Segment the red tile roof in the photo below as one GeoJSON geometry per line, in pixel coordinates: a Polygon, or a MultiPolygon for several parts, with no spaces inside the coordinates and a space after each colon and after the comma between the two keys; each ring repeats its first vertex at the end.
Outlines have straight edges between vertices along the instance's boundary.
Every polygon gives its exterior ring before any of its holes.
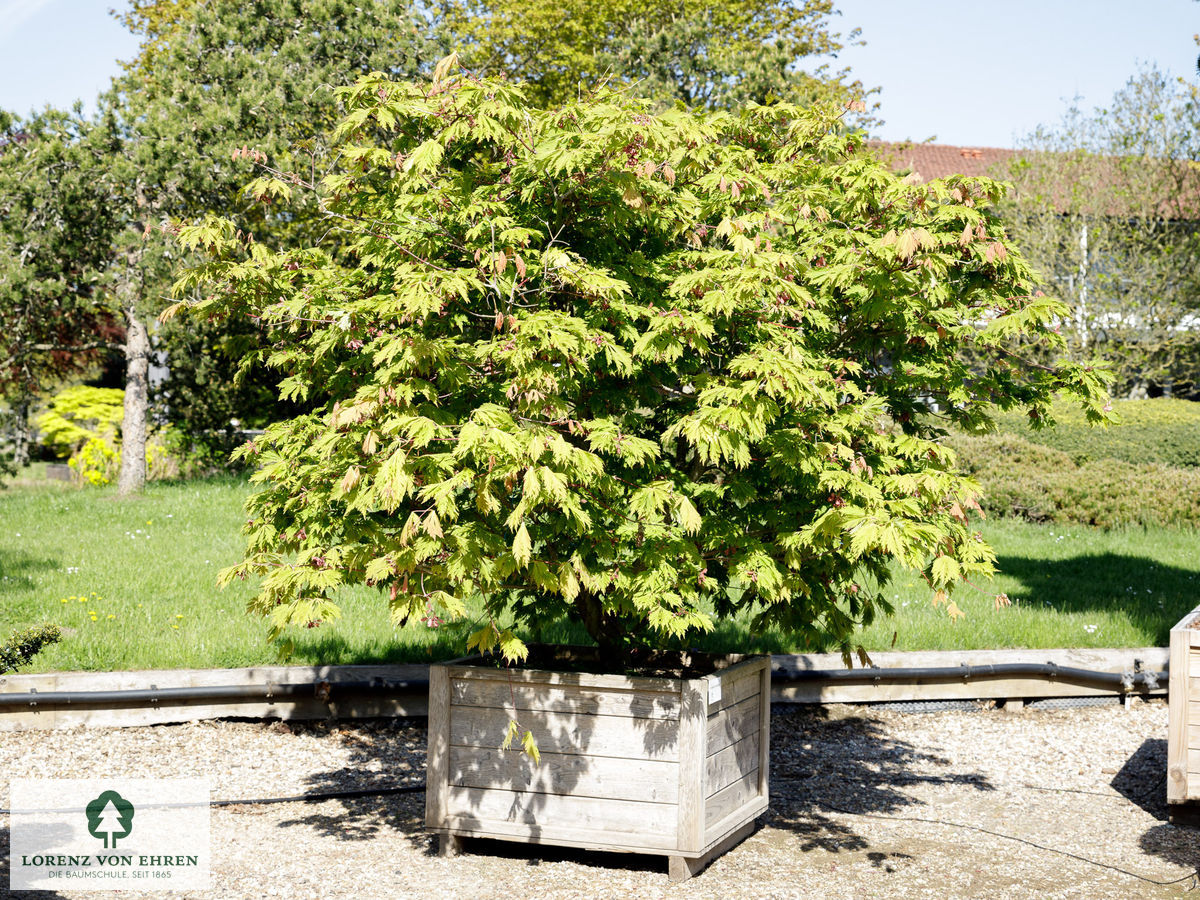
{"type": "MultiPolygon", "coordinates": [[[[868,150],[878,155],[896,172],[915,174],[922,182],[953,175],[982,176],[1004,181],[1010,180],[1009,163],[1024,154],[1035,160],[1040,154],[1002,148],[867,141],[868,150]]],[[[1079,208],[1080,198],[1071,195],[1090,184],[1099,189],[1087,196],[1095,203],[1083,202],[1086,211],[1112,216],[1141,216],[1153,211],[1143,202],[1138,202],[1136,189],[1132,198],[1122,196],[1122,191],[1107,191],[1105,186],[1127,179],[1116,160],[1100,156],[1063,154],[1059,171],[1060,183],[1056,188],[1051,182],[1043,187],[1049,191],[1053,203],[1060,211],[1079,208]]],[[[1152,175],[1140,189],[1160,192],[1156,213],[1169,221],[1200,221],[1200,168],[1163,162],[1146,161],[1141,171],[1152,175]]],[[[1137,185],[1127,184],[1125,194],[1137,185]]]]}
{"type": "Polygon", "coordinates": [[[1020,151],[1010,149],[911,143],[895,143],[872,141],[867,146],[889,162],[892,168],[899,171],[910,171],[916,174],[924,181],[956,174],[971,176],[1001,177],[1003,168],[1008,161],[1020,151]]]}

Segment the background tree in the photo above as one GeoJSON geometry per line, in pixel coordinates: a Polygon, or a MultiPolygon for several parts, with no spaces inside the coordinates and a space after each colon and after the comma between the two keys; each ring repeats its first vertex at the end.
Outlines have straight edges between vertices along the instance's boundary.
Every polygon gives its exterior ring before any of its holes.
{"type": "Polygon", "coordinates": [[[314,405],[312,412],[272,426],[244,453],[255,461],[260,491],[248,501],[247,557],[221,577],[262,577],[256,606],[276,631],[336,615],[336,589],[365,581],[385,593],[396,621],[458,615],[477,593],[491,619],[470,640],[519,658],[524,645],[505,625],[511,616],[528,627],[573,615],[612,654],[676,641],[742,609],[812,645],[849,643],[857,625],[889,609],[884,589],[897,563],[921,572],[938,604],[962,576],[990,571],[993,555],[966,519],[974,489],[939,443],[944,422],[981,429],[995,410],[1021,406],[1045,422],[1055,390],[1077,395],[1094,422],[1105,399],[1098,372],[1076,364],[1029,366],[1003,346],[1014,333],[1062,348],[1049,323],[1064,310],[1051,299],[1032,295],[1033,276],[984,205],[1000,191],[993,181],[958,178],[918,186],[901,181],[842,132],[837,116],[782,104],[707,115],[677,109],[651,116],[645,103],[609,92],[543,112],[511,84],[448,75],[446,60],[430,85],[361,80],[348,94],[341,165],[321,182],[284,175],[271,191],[314,193],[332,221],[353,230],[350,254],[315,246],[279,252],[241,238],[232,224],[213,220],[183,231],[185,246],[210,251],[216,260],[180,282],[181,292],[206,289],[193,314],[255,319],[270,327],[285,391],[314,405]],[[964,346],[991,359],[977,372],[958,361],[964,346]]]}
{"type": "Polygon", "coordinates": [[[110,288],[110,266],[118,224],[113,202],[114,187],[108,165],[108,148],[101,132],[79,114],[48,109],[25,120],[0,113],[0,396],[9,408],[15,465],[28,463],[31,443],[30,414],[39,396],[65,380],[86,373],[108,354],[120,351],[122,333],[110,288]]]}
{"type": "Polygon", "coordinates": [[[1057,126],[1039,129],[1026,140],[1028,148],[1005,173],[1017,188],[1003,210],[1010,234],[1045,278],[1050,291],[1069,306],[1070,314],[1060,323],[1071,353],[1080,360],[1098,355],[1111,363],[1118,377],[1116,389],[1131,396],[1143,396],[1150,385],[1185,388],[1200,379],[1200,177],[1194,165],[1200,158],[1200,107],[1194,89],[1150,67],[1129,80],[1108,107],[1087,113],[1073,106],[1057,126]]]}
{"type": "Polygon", "coordinates": [[[505,74],[529,84],[529,99],[546,107],[565,102],[608,79],[616,85],[633,84],[633,95],[653,99],[661,106],[680,101],[690,106],[731,109],[750,101],[762,103],[772,98],[803,103],[862,99],[862,84],[848,81],[846,72],[833,72],[820,58],[834,55],[843,45],[841,36],[832,28],[831,17],[836,15],[832,0],[680,0],[651,4],[614,0],[445,0],[438,8],[438,23],[449,45],[458,48],[465,64],[481,74],[505,74]]]}
{"type": "MultiPolygon", "coordinates": [[[[115,205],[122,220],[113,275],[126,331],[126,409],[119,493],[138,490],[145,481],[145,437],[148,418],[152,323],[179,263],[178,251],[161,232],[164,224],[218,210],[260,234],[270,232],[278,242],[301,232],[310,218],[299,206],[278,212],[244,200],[240,191],[252,172],[248,156],[291,166],[299,156],[311,174],[326,164],[321,138],[337,111],[334,84],[372,70],[411,75],[420,68],[425,41],[407,3],[390,0],[327,0],[315,4],[292,0],[138,0],[124,16],[125,23],[144,37],[141,52],[103,98],[103,120],[111,134],[113,180],[124,188],[115,205]]],[[[213,432],[214,411],[251,419],[233,400],[259,400],[255,392],[227,388],[237,361],[252,367],[257,357],[252,351],[220,368],[194,356],[195,344],[186,334],[165,332],[160,346],[176,383],[166,382],[162,395],[170,417],[204,446],[228,442],[228,428],[213,432]],[[208,385],[206,392],[186,389],[199,381],[208,385]]],[[[215,343],[245,351],[249,334],[244,326],[238,340],[215,343]]]]}

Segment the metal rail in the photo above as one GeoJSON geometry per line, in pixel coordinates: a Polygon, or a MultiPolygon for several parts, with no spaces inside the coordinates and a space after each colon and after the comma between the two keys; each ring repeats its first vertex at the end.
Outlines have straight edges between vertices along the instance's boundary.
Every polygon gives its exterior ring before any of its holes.
{"type": "MultiPolygon", "coordinates": [[[[397,679],[375,678],[364,681],[318,681],[245,685],[223,685],[96,691],[13,692],[0,694],[0,712],[28,711],[112,706],[136,708],[203,703],[315,700],[334,703],[348,695],[375,694],[411,694],[427,690],[428,679],[397,679]]],[[[1005,664],[932,667],[790,670],[775,668],[772,673],[773,684],[838,685],[911,685],[961,683],[1021,678],[1088,687],[1121,695],[1156,691],[1166,684],[1167,670],[1116,673],[1061,666],[1053,663],[1013,663],[1005,664]]]]}

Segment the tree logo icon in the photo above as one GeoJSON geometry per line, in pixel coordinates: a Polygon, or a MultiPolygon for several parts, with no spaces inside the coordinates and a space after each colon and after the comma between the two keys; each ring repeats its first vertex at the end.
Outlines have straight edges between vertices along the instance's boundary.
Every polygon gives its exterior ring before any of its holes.
{"type": "Polygon", "coordinates": [[[134,812],[134,806],[115,791],[109,790],[102,793],[88,804],[85,810],[88,821],[88,831],[92,836],[103,840],[105,849],[115,849],[117,839],[127,837],[132,831],[134,812]]]}

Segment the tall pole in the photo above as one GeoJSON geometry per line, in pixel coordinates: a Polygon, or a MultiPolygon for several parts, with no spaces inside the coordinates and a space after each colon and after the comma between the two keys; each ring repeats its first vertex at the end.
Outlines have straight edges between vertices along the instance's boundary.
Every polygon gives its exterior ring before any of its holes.
{"type": "Polygon", "coordinates": [[[1081,251],[1081,256],[1079,268],[1079,302],[1077,308],[1077,321],[1080,338],[1081,353],[1086,353],[1089,339],[1087,316],[1088,289],[1087,285],[1088,263],[1088,226],[1085,220],[1082,224],[1079,243],[1081,251]]]}

